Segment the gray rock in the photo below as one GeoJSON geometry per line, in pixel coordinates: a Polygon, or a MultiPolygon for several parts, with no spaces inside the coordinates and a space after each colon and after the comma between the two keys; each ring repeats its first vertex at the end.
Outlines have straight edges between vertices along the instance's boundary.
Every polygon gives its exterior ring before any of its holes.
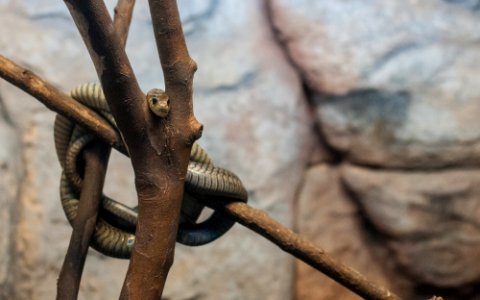
{"type": "Polygon", "coordinates": [[[480,234],[478,218],[480,214],[479,195],[480,170],[450,170],[435,172],[421,172],[375,171],[346,165],[342,170],[342,177],[348,189],[352,192],[370,221],[378,230],[387,236],[391,247],[394,251],[396,260],[417,282],[430,284],[442,288],[451,288],[476,283],[480,280],[480,269],[477,262],[480,257],[480,234]]]}
{"type": "Polygon", "coordinates": [[[316,93],[315,100],[322,131],[328,143],[353,163],[383,167],[424,168],[464,165],[480,165],[480,120],[477,116],[480,110],[478,103],[480,77],[475,75],[480,63],[478,40],[480,36],[480,20],[475,10],[477,4],[466,1],[413,0],[377,1],[354,0],[325,2],[272,0],[270,6],[273,21],[288,54],[312,90],[316,93]]]}

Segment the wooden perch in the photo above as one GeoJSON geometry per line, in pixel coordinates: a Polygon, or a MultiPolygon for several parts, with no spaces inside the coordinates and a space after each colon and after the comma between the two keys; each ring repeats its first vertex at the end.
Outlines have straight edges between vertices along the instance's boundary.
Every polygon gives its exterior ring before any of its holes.
{"type": "Polygon", "coordinates": [[[44,104],[48,108],[72,120],[87,129],[110,145],[120,149],[122,142],[121,138],[112,126],[95,112],[57,89],[51,84],[45,81],[31,71],[19,66],[0,54],[0,76],[12,84],[23,90],[44,104]]]}
{"type": "Polygon", "coordinates": [[[111,148],[102,142],[98,142],[86,148],[84,152],[85,166],[85,174],[77,214],[73,226],[73,230],[66,256],[60,273],[57,285],[57,300],[73,300],[77,299],[83,269],[91,238],[94,232],[97,219],[98,210],[102,193],[111,148]]]}
{"type": "Polygon", "coordinates": [[[115,34],[114,27],[103,1],[64,0],[66,3],[88,49],[104,91],[109,106],[129,150],[134,172],[139,206],[138,221],[136,229],[136,241],[120,299],[160,299],[168,272],[172,264],[184,187],[184,180],[187,169],[192,144],[201,134],[202,127],[193,115],[192,102],[192,83],[195,66],[186,49],[175,1],[151,1],[152,16],[162,21],[160,25],[154,22],[156,32],[166,33],[155,35],[161,42],[159,48],[167,50],[159,51],[165,75],[166,92],[170,99],[170,112],[166,118],[160,118],[150,112],[143,93],[140,89],[123,47],[121,39],[115,34]],[[182,37],[171,38],[174,34],[182,37]]]}
{"type": "Polygon", "coordinates": [[[388,290],[369,281],[362,275],[355,270],[344,265],[331,258],[325,251],[279,223],[262,211],[251,207],[245,203],[233,202],[233,203],[214,205],[214,208],[221,209],[242,225],[256,232],[269,240],[286,252],[289,253],[314,268],[328,276],[347,288],[366,299],[377,300],[396,300],[401,299],[388,290]]]}
{"type": "MultiPolygon", "coordinates": [[[[90,147],[86,148],[84,152],[85,172],[81,195],[76,218],[73,225],[73,229],[68,249],[59,276],[57,287],[57,299],[68,300],[77,300],[82,275],[86,258],[93,234],[95,230],[100,202],[111,149],[108,145],[102,142],[96,142],[90,147]]],[[[125,0],[120,0],[115,10],[115,16],[114,25],[117,33],[125,46],[134,6],[135,1],[125,0]]]]}
{"type": "Polygon", "coordinates": [[[114,22],[113,20],[115,30],[120,38],[121,44],[125,47],[128,36],[129,29],[131,22],[133,13],[133,9],[135,4],[135,0],[119,0],[114,10],[114,22]]]}

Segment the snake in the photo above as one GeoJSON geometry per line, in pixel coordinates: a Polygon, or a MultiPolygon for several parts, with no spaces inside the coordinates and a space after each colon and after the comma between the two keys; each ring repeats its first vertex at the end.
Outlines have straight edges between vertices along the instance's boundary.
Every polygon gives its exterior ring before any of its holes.
{"type": "MultiPolygon", "coordinates": [[[[206,221],[196,223],[205,206],[202,202],[213,200],[247,202],[248,196],[246,189],[238,176],[228,170],[215,166],[206,151],[195,142],[190,153],[188,168],[185,180],[185,189],[183,198],[179,225],[176,239],[179,243],[190,246],[199,246],[212,242],[227,232],[236,223],[221,211],[215,210],[206,221]]],[[[60,193],[61,205],[71,226],[77,215],[83,178],[83,170],[84,162],[81,153],[88,144],[94,142],[97,138],[86,130],[69,119],[57,113],[54,125],[54,140],[56,153],[62,169],[62,173],[60,181],[60,193]]],[[[96,226],[90,244],[94,249],[107,256],[128,259],[131,255],[135,240],[135,232],[138,215],[138,207],[130,207],[102,194],[96,226]]],[[[111,124],[114,128],[118,129],[109,108],[101,87],[100,83],[84,83],[71,90],[70,97],[96,111],[111,124]]],[[[147,95],[158,95],[155,99],[168,99],[160,89],[155,89],[147,95]]],[[[164,106],[161,111],[154,113],[160,116],[166,115],[164,106]]]]}

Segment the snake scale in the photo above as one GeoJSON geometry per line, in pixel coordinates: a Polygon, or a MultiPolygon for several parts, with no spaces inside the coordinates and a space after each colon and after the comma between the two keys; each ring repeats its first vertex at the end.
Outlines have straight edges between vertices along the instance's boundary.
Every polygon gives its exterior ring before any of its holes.
{"type": "MultiPolygon", "coordinates": [[[[233,226],[234,222],[218,211],[214,211],[208,219],[200,223],[196,223],[204,206],[197,199],[207,200],[214,198],[224,201],[247,201],[247,193],[241,181],[236,175],[229,171],[215,166],[204,149],[195,143],[192,148],[188,169],[185,180],[185,190],[177,239],[180,243],[191,246],[203,245],[216,239],[225,233],[233,226]]],[[[79,199],[82,183],[82,167],[84,163],[81,153],[85,146],[97,138],[81,127],[61,115],[57,115],[55,120],[54,131],[55,146],[57,155],[63,170],[60,185],[61,203],[68,220],[72,224],[77,214],[79,199]]],[[[101,201],[100,209],[95,231],[91,241],[91,246],[98,251],[106,255],[119,258],[129,258],[135,242],[135,230],[137,219],[137,209],[129,207],[103,195],[101,201]]],[[[74,88],[70,93],[71,97],[101,114],[106,120],[116,127],[100,85],[96,83],[87,83],[74,88]]],[[[155,88],[156,92],[164,92],[155,88]]]]}

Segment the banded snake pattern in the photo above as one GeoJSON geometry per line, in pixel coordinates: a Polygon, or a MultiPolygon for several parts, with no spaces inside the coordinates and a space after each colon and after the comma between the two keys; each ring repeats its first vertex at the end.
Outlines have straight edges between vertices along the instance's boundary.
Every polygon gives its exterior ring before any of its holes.
{"type": "MultiPolygon", "coordinates": [[[[206,244],[218,238],[228,231],[236,223],[217,210],[206,220],[200,223],[195,223],[204,207],[197,199],[207,200],[211,198],[220,199],[224,201],[241,201],[246,202],[248,198],[246,190],[241,181],[236,175],[229,171],[215,166],[205,150],[195,143],[192,148],[187,174],[185,180],[185,189],[180,222],[177,237],[177,242],[191,246],[196,246],[206,244]]],[[[57,115],[55,120],[54,135],[56,153],[63,170],[60,185],[61,204],[68,220],[72,224],[77,214],[79,199],[82,183],[82,158],[81,154],[86,145],[96,139],[93,135],[63,116],[57,115]]],[[[135,229],[137,218],[137,210],[122,204],[113,199],[103,195],[101,201],[100,209],[95,231],[91,241],[91,246],[98,251],[106,255],[119,258],[129,258],[131,254],[135,240],[135,229]]],[[[115,123],[99,83],[87,83],[74,88],[70,93],[71,97],[101,114],[106,120],[116,127],[115,123]]],[[[162,90],[154,89],[157,93],[162,90]]]]}

